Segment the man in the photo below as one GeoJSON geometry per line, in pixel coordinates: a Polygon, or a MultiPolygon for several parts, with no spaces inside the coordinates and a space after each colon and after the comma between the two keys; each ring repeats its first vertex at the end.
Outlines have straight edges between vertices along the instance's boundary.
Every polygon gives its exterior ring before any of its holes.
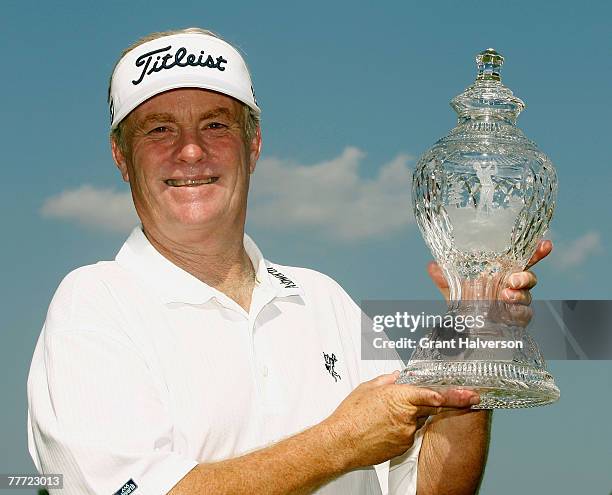
{"type": "MultiPolygon", "coordinates": [[[[479,399],[474,392],[457,390],[442,392],[395,384],[399,362],[372,363],[359,360],[360,310],[333,280],[315,271],[269,263],[244,231],[249,183],[262,147],[259,114],[246,64],[235,48],[205,30],[190,29],[151,35],[126,51],[114,69],[109,93],[113,157],[132,194],[142,225],[134,230],[114,260],[76,269],[63,280],[53,299],[35,351],[28,381],[30,452],[39,471],[64,473],[64,494],[225,494],[279,494],[316,492],[321,494],[428,493],[474,493],[482,474],[488,441],[489,413],[468,410],[479,399]]],[[[525,271],[510,294],[525,302],[536,277],[525,271]]],[[[445,282],[434,264],[429,269],[442,291],[445,282]]],[[[548,253],[543,248],[533,261],[548,253]]]]}

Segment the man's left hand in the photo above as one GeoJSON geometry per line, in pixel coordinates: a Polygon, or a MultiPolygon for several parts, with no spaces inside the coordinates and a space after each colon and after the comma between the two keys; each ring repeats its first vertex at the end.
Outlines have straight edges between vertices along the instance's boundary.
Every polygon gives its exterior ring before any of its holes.
{"type": "MultiPolygon", "coordinates": [[[[531,295],[529,291],[537,284],[537,278],[535,274],[529,270],[534,265],[547,256],[552,251],[553,245],[550,240],[543,240],[538,243],[535,253],[529,261],[525,271],[513,273],[508,279],[508,286],[502,291],[501,295],[503,300],[509,303],[528,305],[531,303],[531,295]]],[[[449,288],[447,282],[441,269],[437,263],[433,261],[428,264],[427,269],[430,276],[447,301],[449,297],[449,288]]]]}

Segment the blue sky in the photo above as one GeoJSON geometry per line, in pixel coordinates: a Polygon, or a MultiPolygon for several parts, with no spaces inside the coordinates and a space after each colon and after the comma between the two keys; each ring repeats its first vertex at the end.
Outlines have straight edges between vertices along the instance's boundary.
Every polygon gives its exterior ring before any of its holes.
{"type": "MultiPolygon", "coordinates": [[[[534,298],[611,299],[612,266],[608,252],[612,239],[609,217],[612,176],[609,148],[611,4],[600,2],[316,2],[292,5],[287,2],[183,2],[173,5],[153,0],[124,2],[3,2],[0,37],[3,54],[1,86],[4,188],[0,197],[5,235],[0,248],[4,260],[0,389],[6,399],[0,429],[0,472],[33,470],[25,446],[25,382],[32,353],[50,298],[62,277],[74,267],[114,257],[130,225],[124,214],[127,190],[113,164],[109,153],[106,90],[109,74],[120,51],[141,36],[153,31],[190,26],[208,27],[244,51],[263,113],[264,150],[254,178],[248,230],[271,261],[315,268],[336,278],[356,300],[437,297],[424,269],[430,256],[411,217],[409,177],[417,157],[456,124],[448,101],[471,83],[475,75],[474,54],[491,46],[507,57],[501,78],[527,105],[518,125],[551,157],[559,176],[558,206],[550,233],[556,251],[536,269],[540,280],[534,298]],[[295,213],[298,200],[320,208],[316,220],[305,223],[295,213]],[[265,203],[270,194],[276,198],[271,207],[265,203]]],[[[612,363],[551,362],[563,395],[559,404],[537,410],[496,413],[490,461],[483,493],[609,493],[612,428],[602,413],[612,408],[612,363]]]]}

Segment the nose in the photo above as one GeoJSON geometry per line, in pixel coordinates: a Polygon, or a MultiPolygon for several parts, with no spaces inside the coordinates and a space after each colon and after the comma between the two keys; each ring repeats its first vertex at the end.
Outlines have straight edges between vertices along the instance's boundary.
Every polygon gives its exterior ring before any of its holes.
{"type": "Polygon", "coordinates": [[[205,148],[203,142],[198,137],[198,133],[191,130],[183,130],[177,143],[178,149],[177,159],[182,162],[191,164],[199,161],[205,156],[205,148]]]}

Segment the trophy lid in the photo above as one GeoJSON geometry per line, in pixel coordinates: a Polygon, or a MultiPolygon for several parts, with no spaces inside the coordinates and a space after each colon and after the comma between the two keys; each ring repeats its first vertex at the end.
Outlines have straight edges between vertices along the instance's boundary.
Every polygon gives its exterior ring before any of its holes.
{"type": "Polygon", "coordinates": [[[505,58],[491,47],[477,54],[476,61],[478,72],[475,82],[462,93],[453,98],[450,103],[452,107],[458,114],[460,122],[471,119],[502,119],[514,125],[519,114],[525,107],[525,103],[517,97],[501,82],[500,71],[505,58]]]}

